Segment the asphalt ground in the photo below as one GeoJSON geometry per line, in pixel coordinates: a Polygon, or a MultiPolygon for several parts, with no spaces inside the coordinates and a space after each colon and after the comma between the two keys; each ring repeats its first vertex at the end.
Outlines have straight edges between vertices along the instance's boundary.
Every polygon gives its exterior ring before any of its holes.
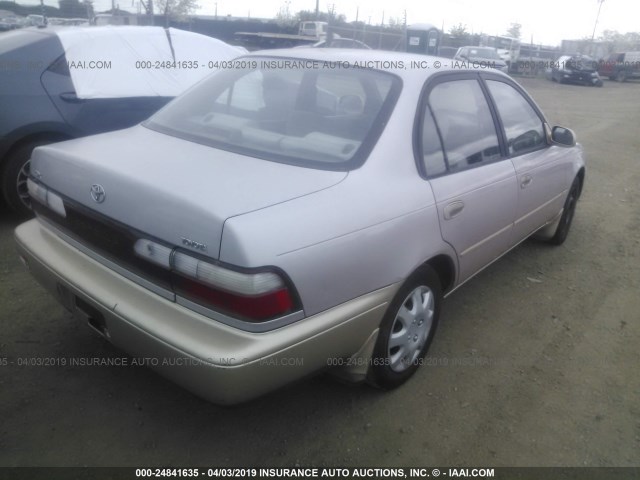
{"type": "Polygon", "coordinates": [[[322,374],[236,408],[222,408],[203,401],[142,366],[115,367],[55,365],[58,358],[118,358],[126,356],[72,318],[31,277],[19,261],[14,248],[13,230],[19,222],[0,206],[0,466],[299,466],[640,466],[640,298],[639,292],[640,193],[640,82],[619,83],[606,81],[603,88],[561,85],[537,78],[520,79],[553,123],[571,127],[584,147],[588,164],[586,184],[568,240],[559,248],[528,240],[445,300],[440,327],[427,358],[428,364],[404,387],[387,393],[364,386],[345,386],[322,374]]]}

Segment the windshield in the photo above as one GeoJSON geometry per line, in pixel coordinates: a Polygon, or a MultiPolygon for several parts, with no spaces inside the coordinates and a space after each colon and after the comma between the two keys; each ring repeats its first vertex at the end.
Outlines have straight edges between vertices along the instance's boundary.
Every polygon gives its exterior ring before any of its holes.
{"type": "Polygon", "coordinates": [[[275,161],[319,168],[343,170],[351,168],[363,161],[380,134],[399,93],[400,81],[396,76],[378,71],[359,69],[340,70],[323,67],[324,62],[294,59],[258,58],[244,58],[233,62],[246,68],[223,70],[205,80],[155,114],[144,126],[192,141],[243,154],[275,161]]]}
{"type": "Polygon", "coordinates": [[[597,62],[590,57],[586,56],[581,56],[579,57],[571,57],[567,62],[568,68],[576,70],[586,71],[589,72],[597,70],[597,62]]]}

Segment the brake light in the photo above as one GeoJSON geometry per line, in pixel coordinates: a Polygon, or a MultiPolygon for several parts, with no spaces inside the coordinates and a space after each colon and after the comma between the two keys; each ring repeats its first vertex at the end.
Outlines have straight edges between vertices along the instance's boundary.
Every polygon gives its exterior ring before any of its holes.
{"type": "Polygon", "coordinates": [[[269,320],[292,312],[294,304],[287,288],[283,288],[260,295],[254,296],[248,296],[216,289],[206,284],[176,274],[173,278],[176,293],[194,302],[248,321],[257,322],[269,320]]]}
{"type": "Polygon", "coordinates": [[[197,258],[177,249],[173,249],[147,239],[138,239],[133,246],[137,256],[171,271],[172,285],[174,293],[200,305],[251,322],[260,322],[283,316],[294,311],[296,303],[288,286],[278,273],[270,271],[248,272],[240,272],[197,258]]]}

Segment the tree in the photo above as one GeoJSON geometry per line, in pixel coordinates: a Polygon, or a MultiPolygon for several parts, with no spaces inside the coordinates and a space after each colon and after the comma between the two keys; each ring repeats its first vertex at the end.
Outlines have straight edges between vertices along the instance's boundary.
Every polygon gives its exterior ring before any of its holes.
{"type": "Polygon", "coordinates": [[[87,9],[86,5],[78,0],[59,0],[59,9],[60,11],[59,16],[67,18],[83,18],[87,16],[87,9]]]}
{"type": "Polygon", "coordinates": [[[297,21],[301,22],[304,21],[324,21],[330,24],[335,25],[342,25],[346,24],[346,16],[343,14],[335,14],[335,7],[329,12],[319,12],[317,19],[315,12],[306,10],[300,11],[296,14],[297,21]]]}
{"type": "Polygon", "coordinates": [[[511,37],[518,39],[521,37],[521,29],[522,25],[519,23],[511,23],[509,29],[508,27],[507,32],[506,34],[511,37]]]}
{"type": "Polygon", "coordinates": [[[152,8],[156,8],[158,12],[162,12],[162,14],[165,18],[165,25],[169,26],[169,19],[183,19],[197,9],[198,5],[198,0],[149,0],[151,4],[152,1],[156,4],[152,8]]]}
{"type": "Polygon", "coordinates": [[[95,15],[94,9],[93,0],[82,0],[82,4],[86,10],[86,14],[88,19],[92,19],[95,15]]]}
{"type": "Polygon", "coordinates": [[[471,35],[466,31],[466,25],[459,23],[459,24],[450,28],[449,33],[449,40],[451,44],[450,46],[458,48],[467,45],[471,45],[472,43],[470,40],[471,35]]]}
{"type": "Polygon", "coordinates": [[[388,21],[388,26],[390,29],[399,30],[404,28],[404,19],[401,17],[390,17],[388,21]]]}
{"type": "Polygon", "coordinates": [[[284,27],[291,26],[295,25],[296,19],[291,13],[289,7],[291,1],[287,0],[280,8],[278,12],[275,17],[276,21],[279,25],[284,27]]]}
{"type": "Polygon", "coordinates": [[[600,41],[609,42],[612,49],[620,51],[627,51],[640,50],[640,32],[629,32],[622,34],[614,30],[604,30],[599,38],[600,41]]]}
{"type": "Polygon", "coordinates": [[[456,37],[462,37],[468,35],[468,33],[466,29],[466,25],[459,23],[459,24],[450,28],[449,33],[451,36],[456,37]]]}

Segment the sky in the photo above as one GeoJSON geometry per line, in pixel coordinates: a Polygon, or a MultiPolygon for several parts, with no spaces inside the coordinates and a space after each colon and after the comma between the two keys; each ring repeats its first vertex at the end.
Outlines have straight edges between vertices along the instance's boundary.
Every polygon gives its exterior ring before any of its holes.
{"type": "MultiPolygon", "coordinates": [[[[599,0],[533,0],[526,2],[513,0],[320,0],[320,10],[326,11],[333,6],[337,14],[344,14],[348,21],[358,20],[378,24],[391,18],[402,20],[406,11],[408,24],[417,23],[430,23],[447,31],[452,27],[462,23],[470,33],[505,34],[511,23],[521,23],[522,41],[548,45],[557,45],[564,39],[591,38],[598,12],[599,0]]],[[[214,15],[216,10],[219,16],[229,15],[243,17],[273,18],[281,9],[288,9],[293,15],[301,10],[315,10],[315,0],[199,0],[200,7],[197,14],[214,15]]],[[[596,38],[605,30],[616,30],[621,33],[640,31],[640,0],[604,0],[596,28],[596,38]]],[[[139,0],[114,0],[123,9],[136,12],[139,0]]],[[[93,0],[98,11],[109,9],[112,0],[93,0]]],[[[29,4],[39,3],[39,0],[16,0],[20,3],[29,4]]],[[[45,0],[45,4],[57,7],[57,0],[45,0]]]]}
{"type": "MultiPolygon", "coordinates": [[[[466,25],[467,31],[474,33],[505,34],[511,23],[521,23],[522,41],[530,41],[532,36],[534,43],[559,44],[562,39],[575,39],[591,37],[598,12],[599,0],[533,0],[526,2],[513,0],[320,0],[320,9],[326,11],[333,5],[337,14],[345,14],[348,21],[357,19],[374,24],[380,24],[384,13],[386,23],[391,16],[402,20],[406,9],[408,23],[430,23],[447,31],[459,23],[466,25]]],[[[288,4],[289,10],[294,13],[303,10],[315,10],[315,0],[261,0],[200,0],[202,14],[213,14],[217,3],[218,15],[246,16],[249,11],[252,17],[271,17],[288,4]]],[[[596,38],[604,29],[617,30],[623,33],[640,30],[640,2],[636,0],[604,0],[596,29],[596,38]]]]}

